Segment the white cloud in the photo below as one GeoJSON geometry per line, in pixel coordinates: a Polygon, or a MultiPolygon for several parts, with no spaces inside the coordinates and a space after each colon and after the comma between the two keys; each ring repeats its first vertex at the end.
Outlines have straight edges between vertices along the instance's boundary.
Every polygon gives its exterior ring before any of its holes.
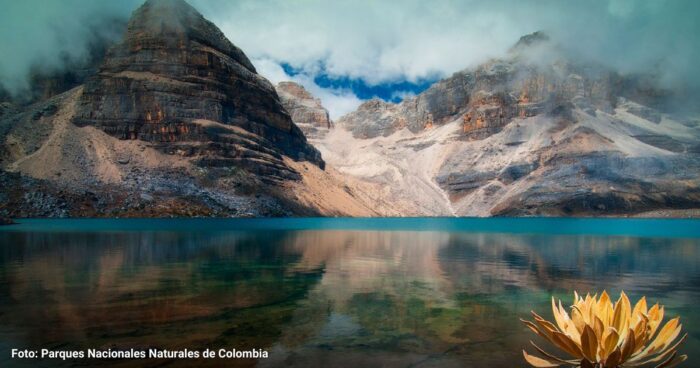
{"type": "Polygon", "coordinates": [[[291,77],[284,71],[281,65],[274,61],[270,59],[264,58],[258,59],[252,59],[251,61],[254,65],[258,73],[263,76],[275,85],[283,81],[290,81],[291,77]]]}
{"type": "MultiPolygon", "coordinates": [[[[585,1],[543,0],[434,0],[331,0],[187,0],[223,30],[226,35],[253,60],[267,59],[277,64],[286,63],[302,69],[305,75],[313,77],[323,68],[330,76],[360,79],[369,84],[430,79],[449,75],[456,71],[502,55],[520,36],[542,29],[580,57],[598,60],[627,71],[658,67],[667,74],[668,80],[688,82],[700,87],[700,74],[697,67],[700,62],[700,24],[697,20],[700,0],[607,0],[585,1]]],[[[24,0],[20,2],[8,2],[0,14],[0,56],[0,82],[12,85],[21,84],[31,66],[37,63],[60,67],[61,54],[79,58],[83,53],[92,28],[85,25],[98,24],[107,16],[126,16],[143,0],[101,1],[67,0],[59,2],[40,0],[24,0]]],[[[336,103],[339,111],[355,103],[351,94],[336,90],[322,90],[328,103],[336,103]]]]}
{"type": "Polygon", "coordinates": [[[309,71],[317,69],[320,60],[329,75],[362,79],[369,84],[400,80],[415,81],[422,78],[445,75],[502,53],[522,35],[538,29],[525,25],[514,28],[509,17],[499,18],[501,14],[483,11],[473,15],[468,9],[469,2],[431,2],[410,0],[401,2],[361,0],[353,1],[314,1],[292,2],[283,0],[261,1],[244,1],[231,2],[194,1],[195,6],[219,26],[230,39],[253,58],[267,58],[280,62],[286,62],[309,71]]]}
{"type": "Polygon", "coordinates": [[[104,1],[66,0],[58,1],[23,0],[21,1],[4,1],[0,13],[0,84],[14,92],[20,92],[28,87],[28,74],[32,68],[43,71],[61,69],[66,62],[82,60],[88,56],[88,43],[96,38],[119,39],[122,34],[115,34],[109,24],[116,19],[124,20],[138,4],[140,0],[104,1]]]}
{"type": "Polygon", "coordinates": [[[356,96],[352,91],[346,90],[332,90],[321,88],[317,86],[310,86],[306,85],[305,88],[307,88],[312,94],[321,99],[324,106],[328,109],[331,119],[335,120],[344,115],[357,109],[357,108],[363,101],[356,96]]]}
{"type": "Polygon", "coordinates": [[[441,77],[491,58],[500,56],[523,35],[539,30],[547,31],[556,40],[582,57],[599,60],[630,72],[668,62],[671,67],[668,72],[687,80],[687,74],[699,75],[691,64],[700,60],[697,44],[700,25],[696,20],[700,2],[692,0],[603,0],[586,2],[553,0],[524,1],[518,0],[438,0],[434,1],[416,0],[389,1],[365,0],[312,0],[300,1],[278,0],[191,0],[196,7],[219,26],[230,39],[253,58],[265,58],[302,68],[312,74],[321,62],[331,76],[358,78],[370,84],[441,77]]]}
{"type": "Polygon", "coordinates": [[[403,100],[407,98],[412,98],[416,96],[416,94],[412,91],[393,91],[390,97],[390,100],[403,100]]]}
{"type": "Polygon", "coordinates": [[[251,60],[259,73],[274,84],[277,84],[282,81],[293,81],[303,86],[313,95],[321,100],[322,104],[329,112],[331,119],[335,120],[347,113],[355,110],[362,102],[352,91],[345,89],[324,88],[315,83],[312,75],[304,73],[291,76],[286,73],[280,64],[268,58],[261,58],[251,60]]]}

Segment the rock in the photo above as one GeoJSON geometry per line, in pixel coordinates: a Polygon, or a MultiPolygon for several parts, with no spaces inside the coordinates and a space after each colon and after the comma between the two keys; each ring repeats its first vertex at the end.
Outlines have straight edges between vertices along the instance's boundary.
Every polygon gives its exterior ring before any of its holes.
{"type": "Polygon", "coordinates": [[[658,124],[661,122],[661,116],[659,112],[648,107],[636,104],[631,104],[627,107],[627,111],[632,114],[641,118],[652,122],[658,124]]]}
{"type": "Polygon", "coordinates": [[[361,104],[357,110],[345,115],[338,120],[337,125],[342,127],[352,132],[354,137],[361,138],[372,138],[380,136],[387,136],[397,131],[406,127],[406,120],[400,112],[400,106],[395,104],[385,102],[379,99],[372,99],[361,104]]]}
{"type": "Polygon", "coordinates": [[[333,125],[328,112],[322,105],[320,100],[311,95],[303,86],[293,82],[280,82],[276,87],[277,92],[284,107],[290,115],[293,121],[302,131],[308,139],[321,139],[326,135],[333,125]]]}
{"type": "Polygon", "coordinates": [[[688,148],[684,143],[670,137],[662,135],[656,134],[642,134],[638,135],[634,135],[633,137],[640,141],[652,146],[663,149],[668,151],[677,153],[686,151],[688,148]]]}
{"type": "Polygon", "coordinates": [[[10,102],[6,101],[4,102],[0,102],[0,117],[1,119],[4,115],[8,115],[12,113],[14,109],[14,105],[10,102]]]}
{"type": "Polygon", "coordinates": [[[546,33],[542,31],[536,31],[536,32],[523,36],[518,40],[516,44],[511,47],[510,52],[515,53],[530,48],[534,46],[539,45],[546,43],[550,41],[550,37],[546,33]]]}
{"type": "Polygon", "coordinates": [[[637,74],[623,75],[604,66],[568,58],[542,32],[522,37],[505,58],[491,60],[481,65],[458,72],[436,83],[415,97],[396,103],[375,100],[367,101],[356,110],[338,119],[335,125],[351,132],[352,137],[341,142],[332,135],[317,144],[328,156],[331,164],[360,180],[381,185],[384,194],[406,213],[419,216],[499,216],[628,214],[657,209],[700,208],[700,133],[697,129],[697,117],[666,113],[660,109],[673,93],[664,90],[649,77],[637,74]],[[361,147],[362,152],[349,152],[348,147],[361,147]],[[367,142],[363,140],[376,137],[383,139],[367,142]]]}
{"type": "Polygon", "coordinates": [[[51,116],[55,114],[58,110],[58,106],[55,106],[57,105],[53,103],[49,103],[45,105],[42,108],[37,110],[33,113],[32,118],[33,120],[37,120],[43,117],[51,116]]]}
{"type": "Polygon", "coordinates": [[[450,193],[464,193],[483,186],[496,177],[496,173],[492,172],[470,172],[468,173],[452,173],[445,175],[436,177],[436,182],[440,185],[447,188],[450,193]]]}
{"type": "Polygon", "coordinates": [[[12,219],[3,217],[0,217],[0,226],[3,225],[7,225],[16,224],[12,219]]]}
{"type": "Polygon", "coordinates": [[[594,115],[596,109],[612,113],[615,100],[612,96],[617,94],[622,95],[626,84],[621,81],[621,77],[612,71],[601,67],[567,62],[548,64],[533,62],[521,55],[527,48],[548,43],[549,38],[540,31],[522,38],[511,51],[508,58],[492,60],[473,69],[466,69],[436,83],[414,98],[407,99],[398,104],[375,100],[364,103],[357,110],[339,118],[337,124],[349,130],[358,138],[370,138],[389,135],[405,127],[414,133],[457,120],[462,121],[464,138],[468,140],[480,140],[497,133],[515,119],[523,119],[545,113],[559,114],[564,111],[556,109],[566,105],[576,106],[594,115]]]}
{"type": "Polygon", "coordinates": [[[504,183],[509,184],[514,182],[528,175],[539,167],[539,163],[535,162],[533,163],[526,163],[512,164],[508,166],[503,169],[499,176],[499,180],[504,183]]]}
{"type": "Polygon", "coordinates": [[[94,126],[117,138],[144,141],[167,154],[178,154],[193,158],[199,166],[238,166],[269,182],[299,178],[299,174],[283,163],[282,155],[297,160],[307,160],[323,168],[324,163],[318,151],[310,145],[283,107],[272,85],[258,74],[246,55],[229,41],[218,28],[183,0],[149,0],[133,13],[123,40],[108,51],[97,75],[89,79],[78,102],[73,123],[79,126],[94,126]]]}

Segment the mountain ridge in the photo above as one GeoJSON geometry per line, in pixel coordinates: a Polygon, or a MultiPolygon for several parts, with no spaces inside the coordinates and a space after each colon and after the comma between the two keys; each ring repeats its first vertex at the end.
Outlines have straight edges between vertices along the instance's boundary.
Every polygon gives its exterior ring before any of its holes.
{"type": "Polygon", "coordinates": [[[6,200],[0,210],[3,216],[217,216],[370,215],[375,213],[343,188],[343,183],[328,170],[318,151],[310,145],[284,108],[272,84],[257,73],[245,54],[224,37],[222,32],[183,0],[148,0],[132,14],[122,40],[109,48],[97,72],[82,85],[28,106],[17,106],[0,117],[0,173],[9,184],[1,193],[6,200]],[[305,183],[309,175],[326,184],[313,189],[305,183]]]}
{"type": "Polygon", "coordinates": [[[626,76],[600,65],[580,63],[566,59],[544,33],[538,32],[521,38],[506,58],[491,60],[474,68],[465,69],[435,83],[421,94],[398,103],[371,100],[336,121],[337,132],[330,132],[327,139],[315,143],[328,163],[342,172],[361,180],[385,185],[393,201],[407,203],[405,211],[411,215],[513,216],[534,215],[626,215],[667,208],[696,208],[700,204],[699,125],[697,120],[681,118],[649,106],[663,106],[669,96],[667,91],[649,88],[648,77],[626,76]],[[532,57],[532,51],[556,56],[544,62],[532,57]]]}
{"type": "Polygon", "coordinates": [[[275,86],[260,75],[244,53],[224,37],[222,32],[183,0],[147,0],[132,16],[121,41],[109,48],[98,70],[81,84],[62,92],[54,90],[30,105],[2,103],[0,113],[0,199],[0,217],[309,216],[624,216],[648,213],[696,214],[700,204],[700,122],[662,110],[674,93],[653,87],[653,77],[624,75],[603,66],[567,59],[542,31],[523,36],[504,58],[491,60],[438,81],[417,96],[398,103],[371,100],[333,122],[320,101],[298,84],[283,82],[275,86]]]}

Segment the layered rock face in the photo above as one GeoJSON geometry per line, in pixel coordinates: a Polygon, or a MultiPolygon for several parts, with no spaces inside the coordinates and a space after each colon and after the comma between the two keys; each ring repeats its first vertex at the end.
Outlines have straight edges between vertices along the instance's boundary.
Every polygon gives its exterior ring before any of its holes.
{"type": "MultiPolygon", "coordinates": [[[[182,0],[150,0],[134,12],[122,41],[109,50],[99,68],[83,85],[74,86],[83,79],[49,78],[34,84],[43,93],[32,102],[13,101],[0,87],[0,217],[147,217],[180,216],[253,217],[305,215],[310,216],[370,216],[379,214],[364,199],[363,193],[331,169],[326,169],[318,151],[310,145],[281,102],[273,86],[258,73],[243,52],[229,42],[215,26],[182,0]]],[[[328,118],[319,113],[314,118],[328,118]]]]}
{"type": "Polygon", "coordinates": [[[523,37],[504,59],[492,60],[474,68],[464,70],[436,83],[418,96],[396,104],[375,100],[366,102],[355,111],[338,119],[335,131],[317,145],[328,162],[345,173],[366,181],[384,185],[390,201],[402,204],[407,215],[565,215],[630,214],[654,210],[700,208],[700,131],[696,119],[665,112],[661,109],[672,94],[655,86],[652,76],[622,75],[604,67],[569,60],[541,32],[523,37]]]}
{"type": "Polygon", "coordinates": [[[129,22],[123,41],[109,50],[98,74],[88,81],[78,102],[73,123],[79,126],[94,126],[119,139],[147,141],[163,152],[194,158],[203,167],[241,167],[269,182],[299,178],[298,174],[282,161],[283,155],[299,160],[307,160],[323,168],[321,156],[306,140],[302,132],[294,123],[280,102],[273,86],[256,72],[255,68],[241,50],[228,41],[219,29],[182,0],[149,0],[135,12],[129,22]]]}
{"type": "Polygon", "coordinates": [[[333,126],[329,116],[329,112],[322,106],[321,101],[313,96],[302,86],[293,82],[281,82],[276,87],[277,92],[284,107],[290,115],[293,121],[302,131],[307,138],[314,140],[323,138],[333,126]]]}
{"type": "Polygon", "coordinates": [[[395,132],[406,127],[406,119],[402,103],[398,105],[378,99],[372,99],[363,103],[354,111],[341,117],[336,124],[352,132],[354,137],[364,139],[390,135],[395,132]]]}
{"type": "Polygon", "coordinates": [[[616,97],[640,92],[635,85],[616,73],[598,66],[576,64],[562,58],[550,63],[544,63],[533,59],[538,47],[550,41],[541,31],[523,37],[512,49],[508,58],[489,61],[473,69],[466,69],[438,82],[414,98],[404,100],[398,105],[375,100],[366,102],[356,111],[340,118],[338,124],[353,132],[354,137],[369,138],[389,135],[404,128],[414,133],[460,119],[463,125],[464,139],[482,139],[498,132],[514,118],[525,118],[543,113],[564,114],[574,106],[589,110],[599,109],[610,112],[614,106],[616,97]]]}

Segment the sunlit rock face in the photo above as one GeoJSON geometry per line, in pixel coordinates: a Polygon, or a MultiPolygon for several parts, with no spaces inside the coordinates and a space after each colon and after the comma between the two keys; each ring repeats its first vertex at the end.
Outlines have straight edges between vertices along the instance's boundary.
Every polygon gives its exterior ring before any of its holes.
{"type": "Polygon", "coordinates": [[[323,167],[323,162],[318,151],[308,144],[301,131],[293,122],[281,104],[272,85],[258,74],[249,60],[240,49],[233,45],[214,24],[205,19],[193,8],[182,0],[149,0],[133,14],[122,42],[109,50],[98,74],[87,83],[78,104],[74,123],[79,126],[92,125],[117,138],[148,141],[166,153],[176,153],[198,159],[202,166],[238,166],[265,178],[280,179],[296,179],[300,175],[283,163],[281,156],[285,155],[297,160],[307,160],[323,167]]]}
{"type": "Polygon", "coordinates": [[[363,103],[354,111],[341,117],[338,121],[337,125],[352,132],[354,137],[363,139],[381,136],[388,136],[397,131],[406,127],[406,119],[401,113],[401,105],[386,102],[380,99],[372,99],[363,103]]]}
{"type": "Polygon", "coordinates": [[[616,215],[668,209],[681,210],[700,207],[700,131],[695,116],[683,115],[670,107],[683,90],[664,90],[653,75],[623,74],[602,65],[569,57],[543,33],[538,32],[521,38],[504,58],[491,60],[475,67],[466,69],[436,83],[419,95],[396,104],[377,100],[367,101],[356,110],[338,119],[335,131],[316,144],[328,162],[342,172],[370,182],[384,185],[384,195],[403,208],[407,215],[465,215],[469,216],[518,215],[616,215]]]}
{"type": "Polygon", "coordinates": [[[473,69],[466,69],[438,82],[416,97],[405,100],[399,104],[386,103],[376,100],[366,102],[356,111],[341,118],[338,123],[360,138],[370,138],[389,135],[405,127],[414,133],[459,119],[463,122],[463,135],[465,139],[482,139],[498,132],[514,118],[523,118],[545,113],[563,115],[575,105],[588,110],[599,109],[610,112],[615,103],[615,93],[621,93],[623,79],[613,72],[597,66],[578,65],[563,59],[550,64],[535,60],[532,54],[537,47],[549,40],[541,32],[523,37],[512,49],[508,58],[490,61],[473,69]]]}
{"type": "Polygon", "coordinates": [[[290,115],[293,121],[302,131],[308,139],[319,139],[324,137],[332,127],[333,123],[330,119],[328,110],[323,107],[320,100],[312,95],[302,86],[293,82],[281,82],[276,87],[277,92],[284,107],[290,115]]]}
{"type": "MultiPolygon", "coordinates": [[[[149,0],[134,12],[121,41],[108,50],[97,72],[85,84],[33,104],[14,103],[0,88],[0,180],[9,185],[0,185],[0,195],[9,206],[0,206],[0,216],[18,217],[89,216],[136,216],[140,217],[183,216],[257,217],[301,215],[368,216],[376,213],[360,191],[347,187],[345,179],[332,170],[326,170],[320,154],[307,140],[282,103],[272,84],[258,74],[243,52],[227,40],[219,29],[182,0],[149,0]]],[[[326,113],[309,94],[300,94],[303,105],[314,102],[312,114],[298,114],[319,120],[326,130],[330,122],[326,113]]],[[[47,90],[48,95],[73,85],[57,83],[47,90]]]]}

